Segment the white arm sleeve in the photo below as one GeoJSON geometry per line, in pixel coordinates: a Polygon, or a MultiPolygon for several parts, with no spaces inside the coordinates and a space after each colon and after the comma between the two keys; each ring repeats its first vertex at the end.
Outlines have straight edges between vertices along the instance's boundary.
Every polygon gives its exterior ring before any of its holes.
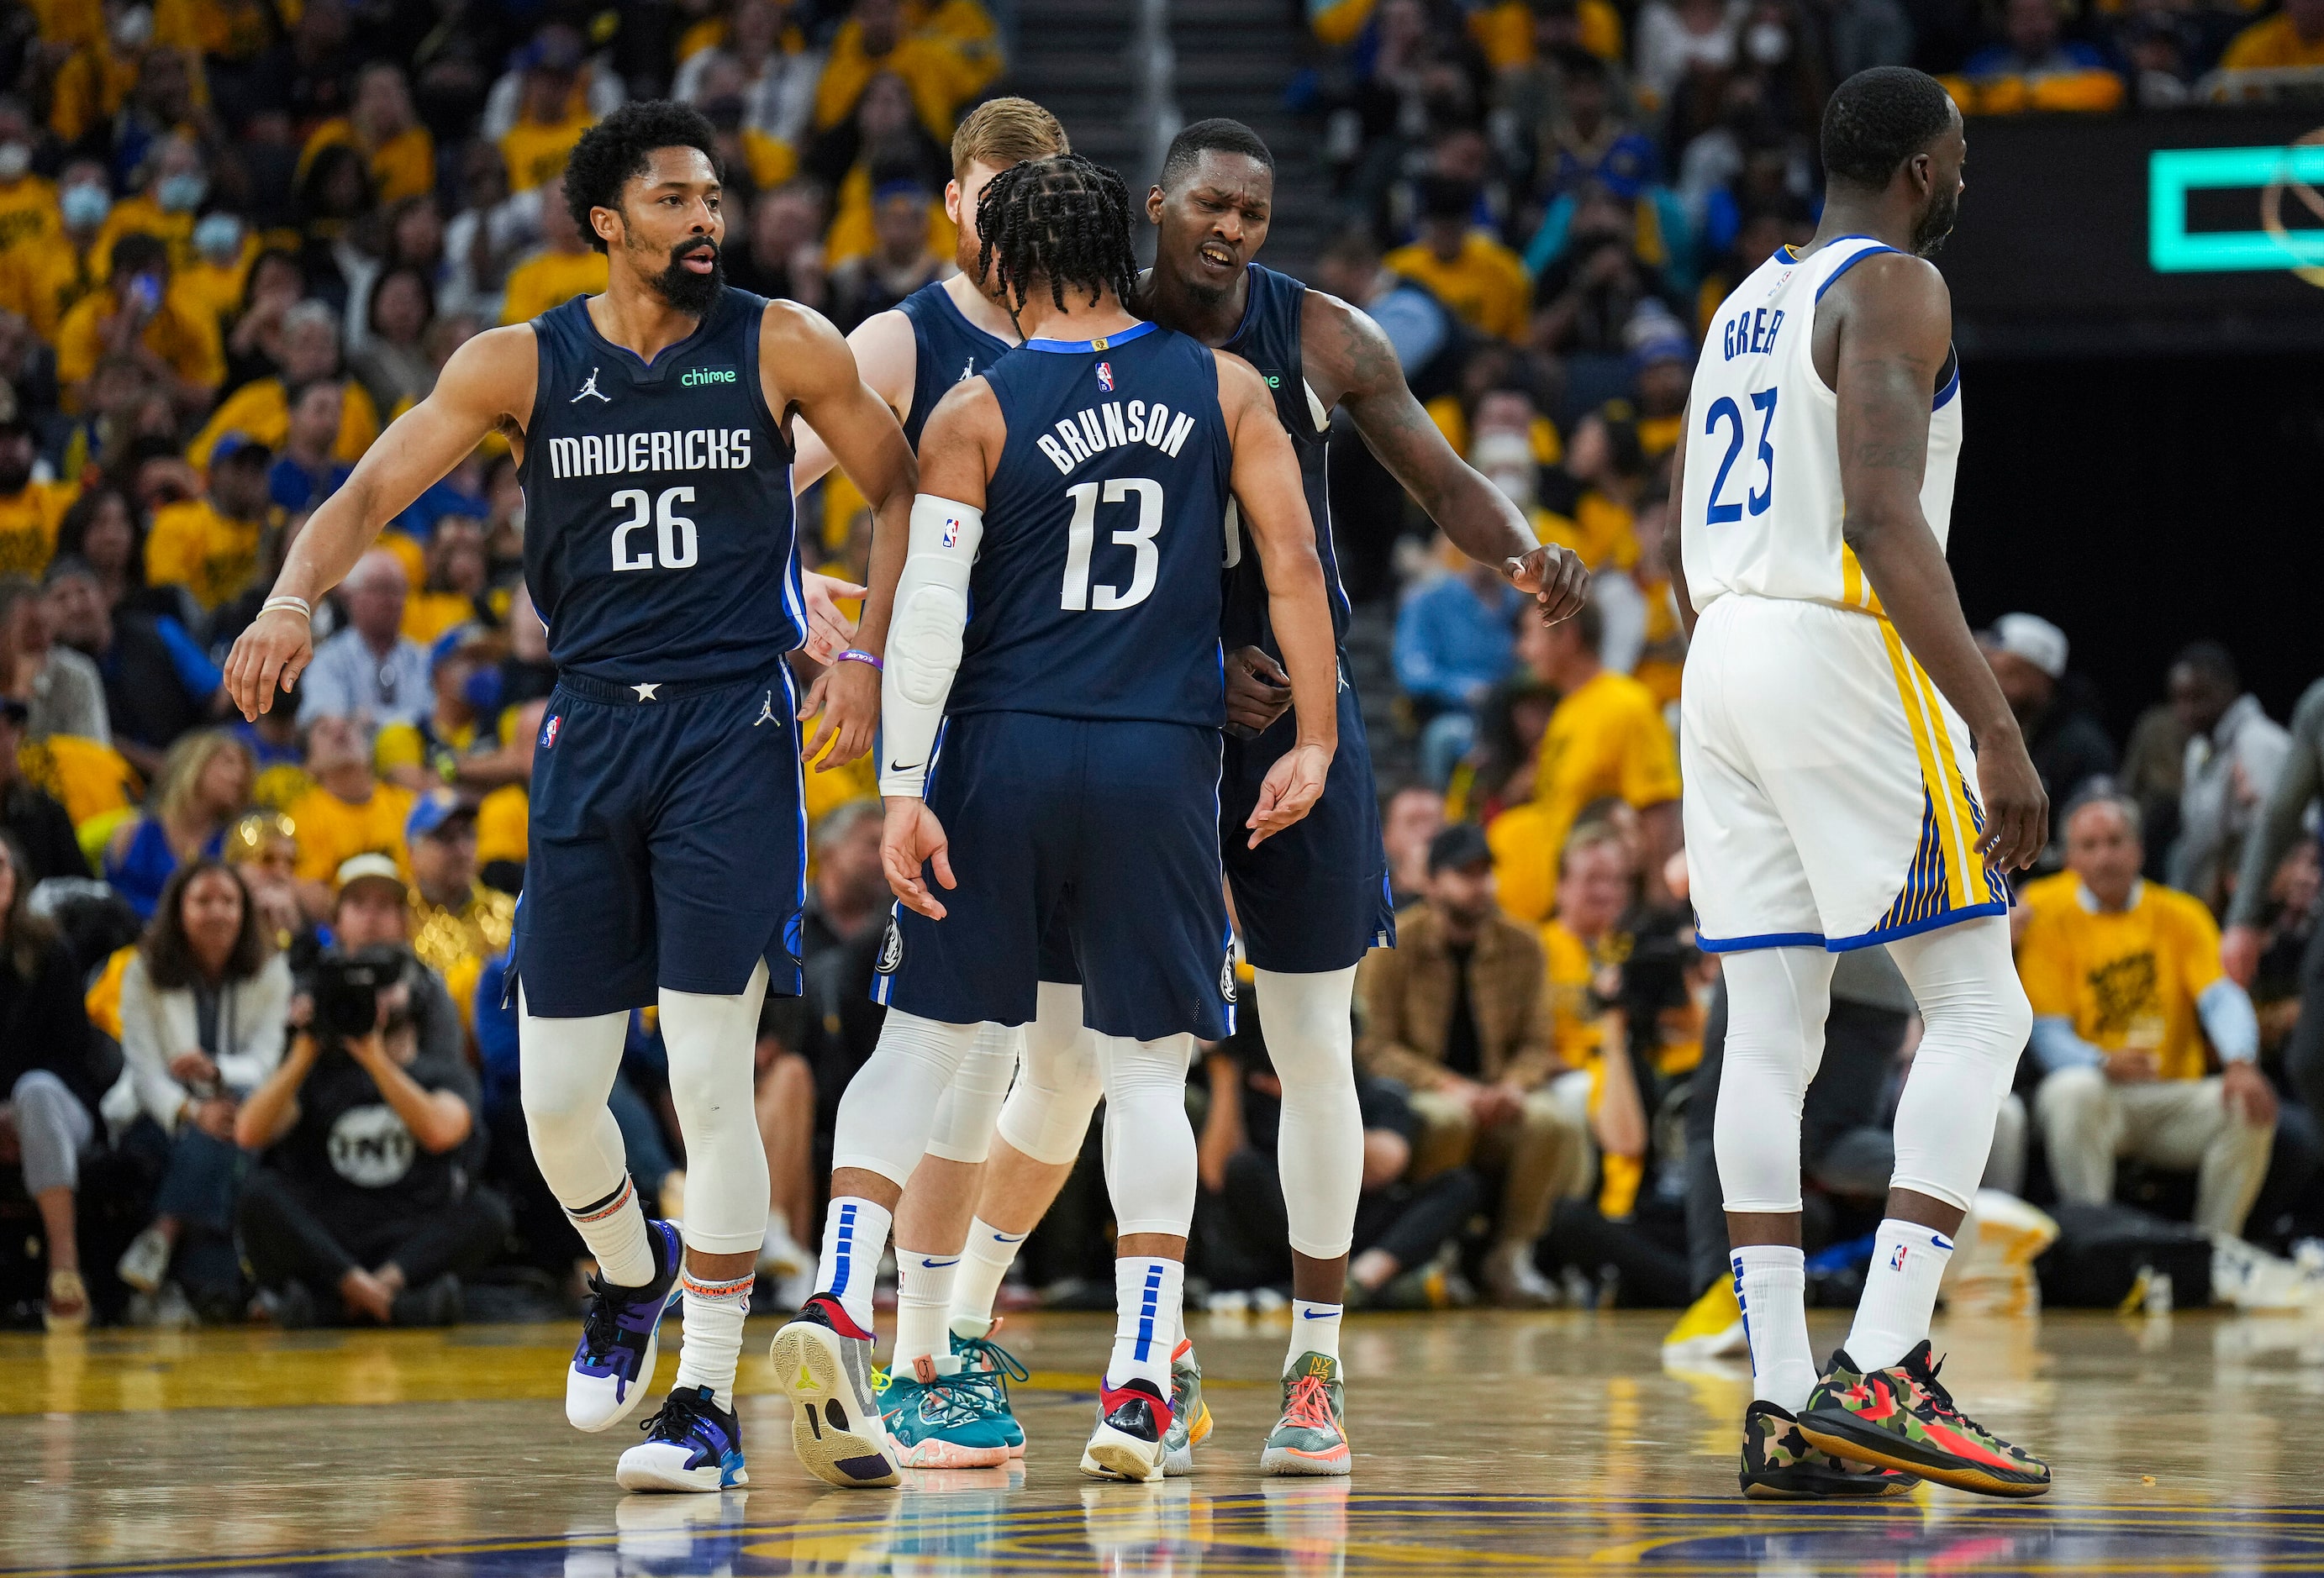
{"type": "Polygon", "coordinates": [[[948,693],[961,659],[970,574],[982,531],[982,510],[935,495],[918,495],[911,516],[908,556],[899,583],[886,653],[881,697],[881,742],[885,757],[879,780],[882,795],[922,796],[927,769],[948,693]]]}

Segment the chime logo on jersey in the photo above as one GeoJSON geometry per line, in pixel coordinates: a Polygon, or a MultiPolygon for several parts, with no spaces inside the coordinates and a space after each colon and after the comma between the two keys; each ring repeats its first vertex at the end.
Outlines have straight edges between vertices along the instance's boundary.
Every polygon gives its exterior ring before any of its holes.
{"type": "Polygon", "coordinates": [[[561,715],[551,715],[546,720],[540,740],[541,748],[554,748],[561,727],[561,715]]]}
{"type": "Polygon", "coordinates": [[[1095,372],[1102,388],[1108,392],[1112,392],[1115,389],[1115,381],[1110,362],[1102,361],[1096,364],[1095,372]]]}

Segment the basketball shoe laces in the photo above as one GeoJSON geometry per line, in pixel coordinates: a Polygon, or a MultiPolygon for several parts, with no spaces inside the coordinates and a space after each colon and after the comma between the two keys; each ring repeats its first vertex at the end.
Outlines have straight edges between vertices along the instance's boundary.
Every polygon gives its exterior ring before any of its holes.
{"type": "Polygon", "coordinates": [[[1312,1375],[1305,1375],[1296,1381],[1285,1411],[1285,1420],[1295,1425],[1326,1432],[1335,1432],[1339,1427],[1331,1410],[1328,1393],[1324,1381],[1312,1375]]]}
{"type": "Polygon", "coordinates": [[[589,1300],[584,1321],[585,1344],[593,1358],[603,1359],[613,1350],[620,1335],[619,1317],[622,1302],[601,1274],[593,1273],[588,1277],[589,1300]]]}
{"type": "Polygon", "coordinates": [[[1010,1382],[1026,1383],[1029,1381],[1029,1371],[1008,1351],[987,1338],[959,1339],[958,1353],[964,1361],[964,1373],[974,1376],[996,1389],[1001,1401],[1005,1404],[1010,1382]]]}
{"type": "Polygon", "coordinates": [[[1921,1412],[1982,1437],[2016,1455],[2024,1456],[2023,1450],[2004,1442],[1962,1414],[1938,1376],[1944,1361],[1936,1360],[1898,1366],[1918,1394],[1910,1406],[1921,1412]]]}
{"type": "Polygon", "coordinates": [[[649,1440],[683,1443],[702,1417],[701,1399],[694,1390],[677,1390],[670,1394],[662,1408],[639,1426],[649,1440]]]}

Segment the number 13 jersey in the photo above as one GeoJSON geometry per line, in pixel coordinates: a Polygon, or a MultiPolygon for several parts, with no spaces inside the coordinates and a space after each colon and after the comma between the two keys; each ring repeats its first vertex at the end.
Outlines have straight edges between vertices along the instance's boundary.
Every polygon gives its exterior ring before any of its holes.
{"type": "Polygon", "coordinates": [[[758,356],[766,298],[728,287],[690,335],[648,362],[604,338],[579,296],[535,319],[540,373],[521,475],[526,496],[525,570],[558,670],[612,683],[709,683],[761,678],[803,639],[805,622],[795,560],[789,445],[764,397],[758,356]]]}
{"type": "MultiPolygon", "coordinates": [[[[1700,611],[1726,593],[1818,602],[1877,613],[1877,602],[1844,537],[1836,396],[1813,366],[1812,344],[1816,306],[1839,278],[1867,258],[1896,250],[1866,237],[1840,237],[1805,257],[1784,246],[1745,280],[1717,310],[1692,377],[1681,530],[1683,566],[1692,605],[1700,611]]],[[[1921,507],[1941,551],[1947,541],[1961,433],[1958,369],[1950,354],[1933,399],[1921,507]]]]}
{"type": "Polygon", "coordinates": [[[1031,339],[985,372],[1006,423],[1006,442],[987,489],[983,535],[971,580],[971,614],[947,713],[1012,711],[1074,719],[1223,725],[1221,571],[1232,454],[1219,401],[1214,354],[1192,338],[1143,322],[1117,335],[1085,342],[1031,339]]]}

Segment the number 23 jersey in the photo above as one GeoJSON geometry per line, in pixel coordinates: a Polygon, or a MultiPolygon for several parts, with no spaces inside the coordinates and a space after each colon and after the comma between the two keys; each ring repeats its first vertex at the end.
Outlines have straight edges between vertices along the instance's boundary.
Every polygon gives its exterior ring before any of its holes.
{"type": "Polygon", "coordinates": [[[712,683],[760,678],[804,638],[803,608],[795,564],[789,446],[764,398],[758,357],[766,298],[728,287],[690,335],[648,362],[600,335],[580,296],[535,319],[540,375],[521,473],[526,495],[525,575],[558,669],[612,683],[712,683]]]}
{"type": "MultiPolygon", "coordinates": [[[[1865,259],[1896,250],[1861,236],[1837,238],[1805,257],[1784,246],[1745,280],[1717,310],[1692,376],[1681,527],[1683,565],[1692,605],[1700,611],[1726,593],[1812,601],[1877,613],[1877,602],[1842,537],[1843,512],[1835,395],[1812,365],[1815,307],[1835,281],[1865,259]]],[[[1957,366],[1950,355],[1934,390],[1921,504],[1941,552],[1947,541],[1962,428],[1957,366]]]]}
{"type": "Polygon", "coordinates": [[[1006,442],[987,489],[983,535],[971,580],[971,615],[947,712],[1015,711],[1078,719],[1169,722],[1215,728],[1224,723],[1220,574],[1232,454],[1219,403],[1213,353],[1193,339],[1148,323],[1086,343],[1031,339],[985,373],[1006,421],[1006,442]]]}

